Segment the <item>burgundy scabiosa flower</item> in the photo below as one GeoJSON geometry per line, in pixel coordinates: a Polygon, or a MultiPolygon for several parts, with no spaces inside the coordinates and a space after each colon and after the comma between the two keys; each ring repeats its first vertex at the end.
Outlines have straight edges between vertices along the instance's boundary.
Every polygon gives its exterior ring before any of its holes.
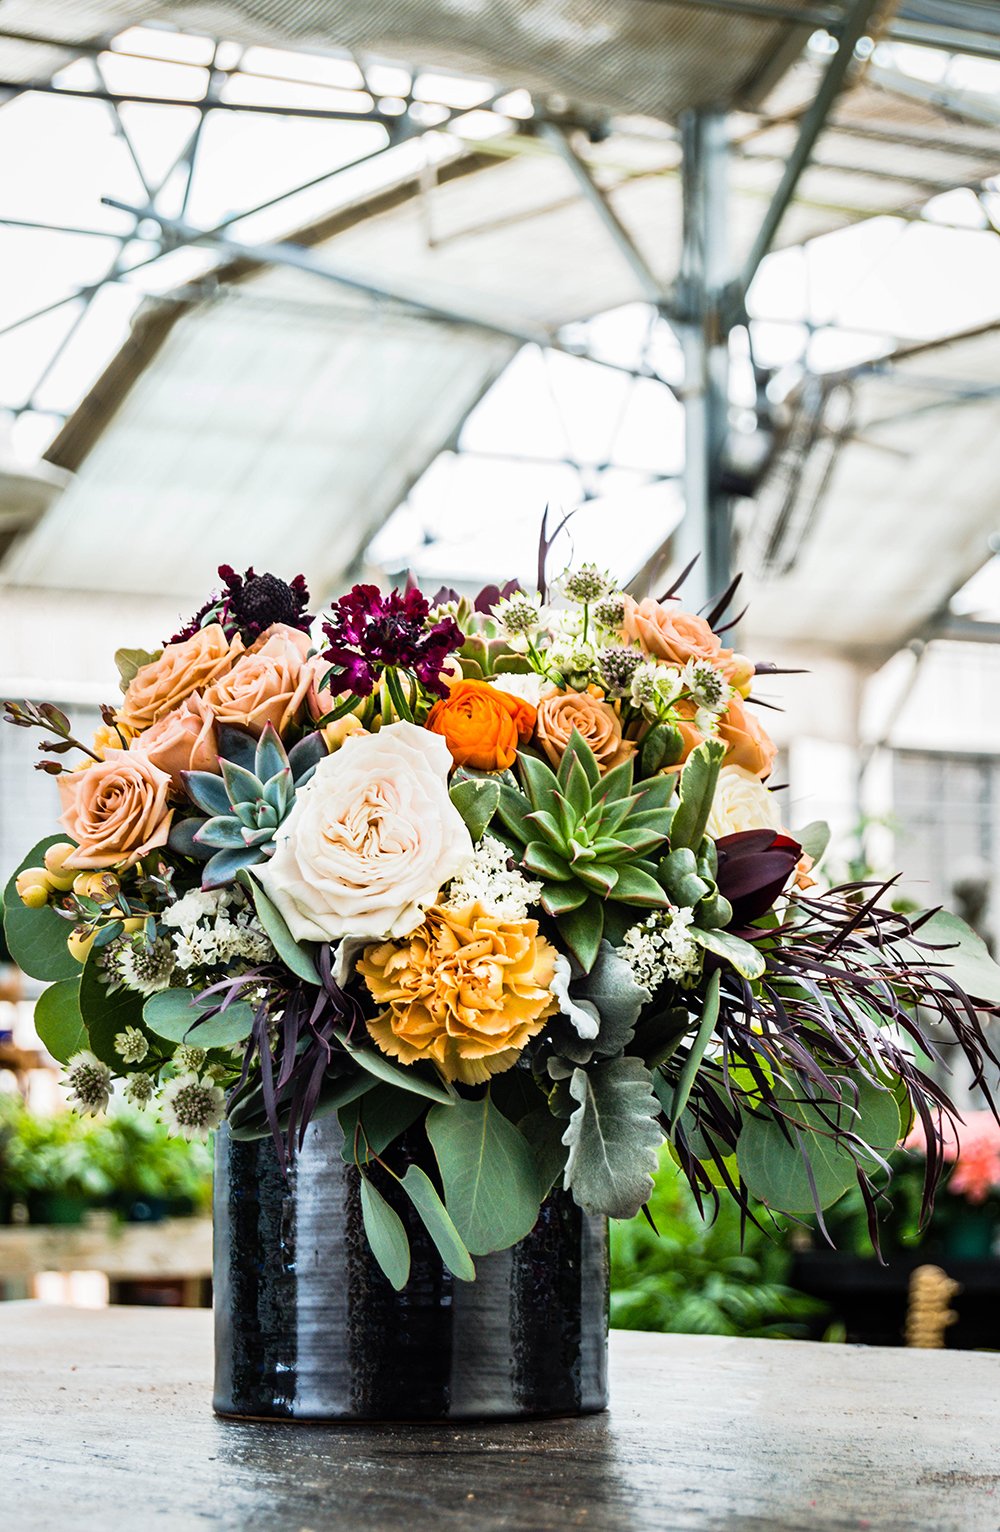
{"type": "Polygon", "coordinates": [[[257,574],[252,567],[240,576],[227,564],[217,569],[225,589],[210,598],[183,629],[171,639],[170,644],[183,641],[208,624],[220,623],[229,639],[239,634],[249,645],[276,622],[309,633],[314,618],[307,610],[310,595],[303,575],[298,575],[289,583],[270,573],[257,574]]]}
{"type": "Polygon", "coordinates": [[[441,698],[448,694],[440,675],[447,656],[462,645],[465,634],[449,616],[431,624],[427,621],[431,608],[425,596],[414,586],[402,594],[396,589],[384,597],[375,585],[356,585],[333,606],[330,619],[322,625],[330,646],[321,656],[333,667],[326,684],[333,695],[369,696],[384,670],[404,670],[413,673],[423,686],[441,698]]]}
{"type": "Polygon", "coordinates": [[[802,854],[802,846],[790,837],[769,829],[755,829],[721,837],[716,843],[718,858],[717,884],[719,891],[733,906],[732,929],[747,926],[770,909],[793,873],[802,854]]]}

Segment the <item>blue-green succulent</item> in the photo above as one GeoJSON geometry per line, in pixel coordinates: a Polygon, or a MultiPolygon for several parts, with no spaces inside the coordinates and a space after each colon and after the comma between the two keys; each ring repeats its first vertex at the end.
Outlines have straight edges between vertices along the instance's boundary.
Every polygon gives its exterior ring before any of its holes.
{"type": "Polygon", "coordinates": [[[190,817],[175,821],[169,837],[169,849],[206,862],[201,884],[206,890],[231,883],[239,871],[263,861],[273,853],[275,832],[292,808],[297,788],[304,785],[328,750],[319,732],[307,735],[287,753],[270,723],[258,740],[246,730],[230,726],[218,727],[220,774],[193,770],[181,774],[189,797],[206,817],[190,817]]]}

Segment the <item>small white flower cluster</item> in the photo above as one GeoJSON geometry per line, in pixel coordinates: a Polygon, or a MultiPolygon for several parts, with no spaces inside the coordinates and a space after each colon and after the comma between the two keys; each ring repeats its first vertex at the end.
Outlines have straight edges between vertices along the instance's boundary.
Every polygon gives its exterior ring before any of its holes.
{"type": "Polygon", "coordinates": [[[672,908],[653,912],[644,920],[628,929],[616,951],[629,966],[637,982],[653,992],[668,979],[689,987],[696,983],[701,973],[704,952],[688,932],[695,914],[690,908],[672,908]]]}
{"type": "Polygon", "coordinates": [[[149,1048],[147,1037],[140,1028],[133,1026],[127,1026],[123,1032],[114,1036],[114,1047],[120,1058],[127,1064],[141,1064],[148,1054],[149,1048]]]}
{"type": "Polygon", "coordinates": [[[511,854],[507,847],[495,837],[486,835],[475,849],[473,856],[458,876],[451,880],[443,903],[452,908],[459,908],[478,901],[488,913],[504,920],[519,921],[527,918],[530,906],[538,902],[542,892],[542,884],[525,878],[521,872],[508,866],[511,854]]]}
{"type": "Polygon", "coordinates": [[[224,965],[239,957],[252,964],[267,962],[275,957],[273,945],[242,893],[235,889],[192,890],[166,910],[160,918],[174,932],[172,940],[176,966],[183,971],[224,965]]]}
{"type": "Polygon", "coordinates": [[[716,728],[719,716],[726,710],[733,690],[719,669],[708,660],[690,659],[680,673],[683,690],[690,695],[696,705],[695,725],[703,733],[712,732],[716,728]]]}
{"type": "Polygon", "coordinates": [[[631,679],[630,694],[632,703],[649,717],[655,720],[668,718],[673,704],[683,691],[681,672],[678,668],[653,661],[644,661],[635,668],[631,679]]]}

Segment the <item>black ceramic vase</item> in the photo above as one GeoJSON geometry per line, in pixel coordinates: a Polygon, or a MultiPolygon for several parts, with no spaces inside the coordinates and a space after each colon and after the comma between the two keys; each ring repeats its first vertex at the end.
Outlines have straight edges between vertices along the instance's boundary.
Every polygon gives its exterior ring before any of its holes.
{"type": "MultiPolygon", "coordinates": [[[[342,1161],[340,1125],[331,1117],[313,1122],[286,1181],[272,1141],[235,1142],[224,1127],[217,1136],[215,1196],[215,1410],[224,1416],[332,1421],[428,1421],[584,1414],[606,1408],[608,1280],[606,1220],[585,1216],[568,1195],[558,1190],[547,1199],[532,1233],[510,1250],[476,1258],[476,1281],[454,1280],[406,1199],[394,1199],[412,1245],[411,1277],[403,1292],[395,1293],[372,1256],[362,1225],[358,1171],[342,1161]]],[[[421,1146],[397,1145],[398,1170],[430,1153],[424,1139],[421,1146]]]]}

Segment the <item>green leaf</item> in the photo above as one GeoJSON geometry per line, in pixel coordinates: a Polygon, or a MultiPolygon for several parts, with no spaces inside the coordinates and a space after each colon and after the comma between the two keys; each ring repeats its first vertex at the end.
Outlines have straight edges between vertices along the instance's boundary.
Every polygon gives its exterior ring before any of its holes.
{"type": "Polygon", "coordinates": [[[34,1025],[40,1039],[50,1054],[61,1063],[65,1064],[76,1053],[88,1046],[88,1039],[79,1004],[80,979],[64,979],[44,990],[36,1002],[34,1014],[34,1025]]]}
{"type": "Polygon", "coordinates": [[[438,1162],[445,1193],[445,1204],[460,1236],[471,1255],[483,1255],[512,1246],[529,1233],[537,1220],[540,1204],[535,1163],[529,1145],[512,1123],[494,1106],[488,1090],[479,1100],[459,1100],[451,1108],[435,1107],[428,1113],[427,1132],[438,1162]]]}
{"type": "Polygon", "coordinates": [[[400,1218],[366,1177],[361,1175],[360,1196],[363,1220],[368,1241],[376,1260],[387,1279],[396,1291],[400,1291],[407,1283],[410,1271],[410,1250],[405,1228],[400,1218]]]}
{"type": "Polygon", "coordinates": [[[748,980],[754,980],[761,977],[766,967],[765,957],[756,946],[729,932],[713,929],[705,930],[695,925],[688,928],[690,938],[707,950],[726,961],[748,980]]]}
{"type": "Polygon", "coordinates": [[[640,755],[642,773],[644,777],[654,776],[662,767],[674,764],[679,758],[683,748],[683,737],[680,730],[672,723],[661,722],[654,725],[647,734],[643,742],[640,755]]]}
{"type": "Polygon", "coordinates": [[[203,1048],[228,1047],[243,1041],[250,1035],[254,1020],[254,1007],[245,1001],[236,1000],[215,1016],[208,1013],[220,1003],[220,995],[200,996],[193,988],[176,988],[158,992],[149,997],[143,1005],[142,1016],[147,1028],[158,1036],[176,1044],[187,1043],[203,1048]]]}
{"type": "Polygon", "coordinates": [[[154,1054],[162,1054],[164,1050],[159,1038],[153,1035],[143,1021],[143,997],[133,991],[123,988],[111,992],[101,981],[97,949],[92,949],[82,971],[79,990],[80,1009],[93,1053],[120,1074],[124,1069],[124,1062],[114,1045],[114,1038],[128,1027],[135,1027],[144,1033],[154,1054]]]}
{"type": "Polygon", "coordinates": [[[586,771],[578,758],[567,753],[560,766],[560,772],[565,761],[570,760],[570,767],[565,779],[564,790],[567,803],[578,820],[587,814],[593,805],[591,784],[586,771]]]}
{"type": "Polygon", "coordinates": [[[531,809],[531,804],[524,794],[506,784],[501,784],[497,812],[501,821],[520,842],[526,843],[533,838],[533,828],[527,820],[527,816],[531,809]]]}
{"type": "Polygon", "coordinates": [[[637,866],[626,865],[619,868],[619,876],[614,891],[614,899],[624,903],[655,907],[667,907],[670,901],[654,877],[637,866]]]}
{"type": "Polygon", "coordinates": [[[539,1204],[545,1201],[555,1184],[564,1174],[567,1152],[562,1140],[566,1120],[555,1117],[546,1105],[533,1110],[518,1121],[517,1128],[530,1147],[533,1158],[536,1192],[539,1204]]]}
{"type": "Polygon", "coordinates": [[[821,819],[811,822],[800,830],[791,832],[793,838],[801,845],[803,852],[812,858],[814,865],[820,862],[829,844],[831,833],[829,824],[821,819]]]}
{"type": "Polygon", "coordinates": [[[568,884],[550,884],[544,889],[541,899],[542,906],[552,917],[559,917],[584,904],[588,896],[586,888],[575,880],[568,884]]]}
{"type": "Polygon", "coordinates": [[[678,847],[660,860],[658,867],[659,878],[674,904],[681,907],[694,908],[710,891],[711,885],[699,876],[695,854],[691,847],[678,847]]]}
{"type": "Polygon", "coordinates": [[[643,1005],[650,1001],[649,991],[635,981],[631,969],[606,940],[602,940],[596,961],[589,973],[572,981],[570,993],[572,1000],[597,1016],[599,1026],[596,1038],[587,1039],[580,1036],[569,1018],[561,1015],[550,1021],[549,1028],[555,1052],[561,1057],[579,1065],[587,1064],[593,1057],[612,1057],[623,1052],[632,1040],[643,1005]]]}
{"type": "Polygon", "coordinates": [[[518,764],[524,789],[533,810],[551,812],[555,809],[558,786],[555,774],[540,760],[526,753],[519,753],[518,764]]]}
{"type": "Polygon", "coordinates": [[[456,1093],[447,1089],[445,1085],[421,1073],[417,1066],[400,1067],[394,1064],[381,1053],[372,1048],[354,1046],[343,1032],[335,1030],[334,1035],[354,1061],[361,1067],[380,1080],[404,1090],[450,1106],[459,1099],[456,1093]]]}
{"type": "Polygon", "coordinates": [[[337,1113],[344,1137],[341,1153],[345,1162],[363,1164],[380,1154],[426,1110],[426,1099],[412,1092],[399,1090],[394,1085],[376,1084],[354,1100],[344,1105],[337,1113]]]}
{"type": "MultiPolygon", "coordinates": [[[[751,1195],[772,1209],[792,1214],[813,1213],[817,1200],[822,1209],[837,1201],[856,1181],[856,1166],[869,1158],[859,1146],[850,1147],[834,1135],[817,1106],[802,1098],[803,1092],[781,1082],[773,1092],[786,1120],[787,1135],[771,1112],[758,1112],[744,1116],[737,1144],[737,1159],[742,1179],[751,1195]],[[815,1199],[810,1181],[810,1171],[815,1188],[815,1199]]],[[[899,1110],[892,1091],[855,1077],[858,1093],[858,1117],[851,1108],[853,1099],[849,1087],[845,1087],[844,1105],[825,1104],[825,1116],[843,1132],[855,1133],[877,1155],[884,1156],[896,1146],[901,1130],[899,1110]]]]}
{"type": "Polygon", "coordinates": [[[533,840],[526,846],[522,863],[532,872],[546,880],[561,882],[571,881],[572,875],[565,861],[543,841],[533,840]]]}
{"type": "Polygon", "coordinates": [[[671,824],[670,841],[672,850],[685,846],[695,850],[700,846],[711,809],[725,748],[722,742],[715,740],[706,740],[691,753],[680,775],[679,802],[671,824]]]}
{"type": "MultiPolygon", "coordinates": [[[[228,1125],[233,1137],[241,1141],[250,1141],[267,1137],[272,1133],[264,1103],[263,1088],[259,1079],[236,1087],[230,1100],[227,1116],[228,1125]]],[[[362,1070],[337,1077],[324,1076],[311,1121],[328,1115],[375,1088],[372,1077],[362,1070]]],[[[284,1129],[288,1122],[288,1088],[279,1096],[277,1104],[279,1126],[284,1129]]]]}
{"type": "Polygon", "coordinates": [[[418,1166],[411,1165],[401,1180],[401,1185],[409,1197],[436,1247],[445,1265],[458,1280],[475,1281],[475,1266],[432,1182],[418,1166]]]}
{"type": "Polygon", "coordinates": [[[720,976],[717,970],[711,977],[705,995],[703,1013],[696,1035],[689,1050],[673,1093],[669,1115],[671,1125],[676,1124],[687,1105],[695,1079],[714,1031],[718,1019],[720,1002],[720,976]]]}
{"type": "Polygon", "coordinates": [[[251,893],[259,920],[273,944],[279,957],[294,974],[308,983],[319,986],[321,981],[315,963],[306,947],[295,940],[279,911],[256,879],[245,870],[236,879],[251,893]]]}
{"type": "Polygon", "coordinates": [[[582,905],[557,916],[560,934],[584,971],[589,973],[597,957],[603,932],[603,908],[594,895],[590,893],[582,905]]]}
{"type": "MultiPolygon", "coordinates": [[[[578,763],[591,789],[596,789],[600,787],[601,777],[599,765],[591,749],[578,730],[573,727],[566,752],[574,762],[578,763]]],[[[569,769],[570,778],[572,775],[572,763],[569,769]]]]}
{"type": "Polygon", "coordinates": [[[113,657],[120,676],[121,689],[124,694],[140,669],[159,658],[163,651],[148,652],[140,648],[133,649],[119,648],[113,657]]]}
{"type": "Polygon", "coordinates": [[[1000,968],[990,955],[985,943],[965,922],[949,911],[941,910],[932,915],[919,929],[911,940],[894,944],[884,952],[884,957],[875,952],[870,959],[875,964],[882,962],[887,969],[900,960],[922,966],[929,965],[940,973],[939,988],[947,990],[949,980],[956,984],[969,996],[990,1005],[1000,1004],[1000,968]]]}
{"type": "Polygon", "coordinates": [[[586,1212],[630,1219],[644,1205],[653,1189],[652,1173],[657,1167],[657,1149],[664,1139],[657,1120],[659,1106],[652,1090],[652,1077],[641,1061],[633,1057],[620,1057],[592,1066],[588,1071],[577,1067],[569,1083],[569,1093],[578,1104],[572,1114],[562,1140],[569,1151],[564,1176],[564,1186],[586,1212]]]}
{"type": "Polygon", "coordinates": [[[602,778],[597,798],[609,805],[630,797],[633,791],[634,777],[634,764],[631,756],[625,761],[614,768],[602,778]]]}
{"type": "Polygon", "coordinates": [[[474,842],[480,841],[497,809],[501,793],[501,785],[497,780],[486,777],[468,777],[452,784],[449,797],[463,819],[474,842]]]}
{"type": "Polygon", "coordinates": [[[45,852],[53,845],[66,843],[65,834],[46,837],[31,849],[12,874],[5,887],[3,905],[4,933],[12,961],[28,976],[48,982],[77,977],[81,966],[68,950],[67,942],[73,923],[61,917],[49,906],[34,911],[23,904],[16,890],[16,878],[25,869],[43,866],[45,852]]]}

